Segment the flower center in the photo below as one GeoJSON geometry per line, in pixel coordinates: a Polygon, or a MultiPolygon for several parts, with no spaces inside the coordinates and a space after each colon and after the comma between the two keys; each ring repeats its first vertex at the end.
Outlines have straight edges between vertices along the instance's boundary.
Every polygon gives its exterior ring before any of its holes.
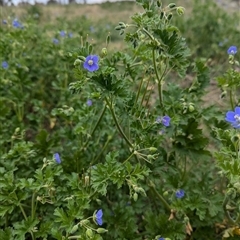
{"type": "Polygon", "coordinates": [[[240,115],[238,114],[237,113],[234,117],[235,120],[239,123],[240,123],[240,115]]]}
{"type": "Polygon", "coordinates": [[[89,60],[88,63],[88,65],[92,66],[93,64],[93,60],[89,60]]]}

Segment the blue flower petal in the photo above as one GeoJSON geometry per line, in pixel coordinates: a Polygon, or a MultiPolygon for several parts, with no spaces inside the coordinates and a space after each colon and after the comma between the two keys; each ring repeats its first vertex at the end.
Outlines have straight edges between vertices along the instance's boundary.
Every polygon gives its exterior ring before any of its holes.
{"type": "Polygon", "coordinates": [[[101,226],[103,223],[102,218],[97,218],[96,220],[98,225],[101,226]]]}
{"type": "Polygon", "coordinates": [[[92,55],[90,55],[86,57],[86,62],[89,62],[87,61],[92,60],[92,55]]]}
{"type": "Polygon", "coordinates": [[[91,55],[87,56],[85,61],[83,65],[83,67],[87,70],[91,72],[95,71],[99,69],[98,63],[99,57],[96,55],[91,55]]]}
{"type": "Polygon", "coordinates": [[[235,116],[235,112],[231,111],[229,111],[226,113],[226,117],[225,120],[229,122],[231,122],[231,123],[236,121],[234,117],[235,116]]]}
{"type": "Polygon", "coordinates": [[[185,191],[181,189],[179,190],[177,190],[175,194],[176,197],[180,199],[184,197],[185,195],[185,191]]]}
{"type": "Polygon", "coordinates": [[[55,153],[54,156],[54,157],[56,161],[56,163],[61,164],[61,161],[59,153],[55,153]]]}
{"type": "Polygon", "coordinates": [[[239,127],[240,129],[240,122],[235,122],[231,124],[232,126],[233,127],[238,129],[239,127]]]}
{"type": "Polygon", "coordinates": [[[229,47],[229,48],[227,52],[229,55],[235,55],[237,52],[237,47],[236,46],[233,46],[229,47]]]}
{"type": "Polygon", "coordinates": [[[162,124],[167,127],[170,126],[170,122],[171,118],[168,116],[164,116],[162,119],[162,124]]]}
{"type": "Polygon", "coordinates": [[[235,113],[239,115],[240,115],[240,107],[235,107],[235,113]]]}
{"type": "Polygon", "coordinates": [[[97,224],[100,226],[103,224],[102,218],[103,214],[102,209],[101,209],[97,211],[95,215],[97,224]]]}
{"type": "Polygon", "coordinates": [[[99,61],[99,57],[97,55],[93,55],[92,58],[93,62],[96,63],[99,61]]]}
{"type": "Polygon", "coordinates": [[[103,215],[102,209],[101,209],[97,211],[96,214],[96,218],[101,218],[103,215]]]}

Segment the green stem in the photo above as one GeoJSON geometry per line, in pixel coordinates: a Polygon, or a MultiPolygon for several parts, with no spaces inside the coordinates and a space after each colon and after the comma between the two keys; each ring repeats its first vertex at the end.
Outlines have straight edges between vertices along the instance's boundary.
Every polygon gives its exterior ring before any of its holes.
{"type": "Polygon", "coordinates": [[[105,99],[110,110],[114,121],[118,129],[118,130],[128,145],[133,149],[133,145],[132,144],[123,131],[118,121],[115,113],[111,103],[109,102],[107,98],[105,98],[105,99]]]}
{"type": "MultiPolygon", "coordinates": [[[[20,202],[19,205],[19,206],[24,217],[27,222],[27,217],[25,212],[20,202]]],[[[30,232],[32,239],[33,240],[35,240],[35,237],[32,231],[30,231],[30,232]]]]}
{"type": "Polygon", "coordinates": [[[232,88],[230,91],[230,100],[231,108],[234,109],[233,99],[232,92],[232,88]]]}
{"type": "Polygon", "coordinates": [[[137,94],[134,105],[136,105],[137,102],[139,97],[142,86],[144,78],[142,78],[139,86],[137,94]]]}
{"type": "MultiPolygon", "coordinates": [[[[149,94],[147,98],[146,105],[145,105],[147,108],[150,98],[152,92],[153,86],[152,86],[149,92],[149,94]]],[[[150,110],[148,107],[147,116],[148,117],[149,116],[150,110]]]]}
{"type": "Polygon", "coordinates": [[[156,43],[157,45],[161,45],[160,44],[149,32],[150,31],[148,31],[144,28],[142,28],[142,29],[150,39],[156,43]]]}
{"type": "Polygon", "coordinates": [[[185,155],[184,160],[184,170],[182,174],[182,182],[184,180],[186,173],[187,163],[187,159],[185,155]]]}
{"type": "Polygon", "coordinates": [[[150,81],[150,78],[148,78],[148,80],[147,84],[145,88],[145,91],[142,97],[141,104],[142,106],[143,104],[143,102],[147,93],[147,89],[150,81]]]}
{"type": "Polygon", "coordinates": [[[159,74],[157,69],[156,60],[155,50],[153,48],[152,52],[153,62],[154,68],[158,83],[158,87],[159,101],[161,107],[163,107],[163,102],[162,87],[162,76],[160,79],[159,74]]]}
{"type": "Polygon", "coordinates": [[[107,141],[104,146],[101,150],[97,157],[93,160],[92,164],[94,165],[95,163],[100,157],[108,145],[113,136],[109,136],[107,140],[107,141]]]}
{"type": "Polygon", "coordinates": [[[149,186],[158,198],[163,204],[166,209],[171,212],[171,208],[170,206],[164,198],[158,193],[154,184],[152,181],[149,181],[148,186],[149,184],[149,186]]]}
{"type": "Polygon", "coordinates": [[[106,110],[106,105],[105,105],[100,115],[98,120],[95,125],[90,135],[92,136],[90,137],[89,137],[82,147],[83,148],[80,148],[84,150],[87,146],[91,138],[95,132],[102,119],[104,114],[106,110]]]}
{"type": "Polygon", "coordinates": [[[32,221],[35,217],[35,212],[36,210],[35,205],[36,207],[35,202],[35,197],[36,193],[34,192],[32,196],[31,207],[31,213],[32,221]]]}
{"type": "Polygon", "coordinates": [[[129,160],[130,160],[132,156],[133,156],[135,152],[133,151],[131,154],[123,163],[124,164],[129,160]]]}
{"type": "Polygon", "coordinates": [[[8,226],[8,211],[5,216],[5,228],[9,227],[8,226]]]}
{"type": "Polygon", "coordinates": [[[26,221],[27,219],[27,217],[25,212],[20,202],[19,205],[19,206],[23,215],[25,219],[26,221]]]}
{"type": "Polygon", "coordinates": [[[226,195],[223,203],[223,208],[226,216],[229,222],[233,225],[235,225],[235,222],[230,215],[226,207],[228,202],[228,198],[226,195]]]}

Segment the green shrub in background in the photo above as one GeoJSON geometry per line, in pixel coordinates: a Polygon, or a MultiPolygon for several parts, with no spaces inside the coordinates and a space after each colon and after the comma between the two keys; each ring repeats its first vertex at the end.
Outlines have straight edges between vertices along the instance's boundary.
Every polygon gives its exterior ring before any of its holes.
{"type": "MultiPolygon", "coordinates": [[[[239,31],[240,33],[239,24],[240,18],[239,11],[234,12],[226,3],[226,9],[221,8],[217,5],[216,1],[209,1],[201,0],[199,1],[192,1],[192,5],[191,14],[187,15],[186,18],[175,18],[174,22],[179,28],[186,38],[188,45],[191,49],[193,58],[201,56],[209,60],[211,64],[221,66],[219,68],[215,67],[212,71],[219,72],[224,70],[223,66],[226,66],[225,56],[224,56],[229,45],[237,45],[239,41],[239,31]]],[[[238,61],[239,59],[238,55],[237,57],[238,61]]]]}
{"type": "Polygon", "coordinates": [[[35,23],[40,19],[26,18],[24,22],[13,18],[6,19],[1,26],[0,52],[4,53],[1,57],[0,112],[1,125],[0,132],[0,188],[0,239],[145,239],[171,240],[200,239],[239,239],[239,233],[239,116],[239,98],[237,94],[240,81],[237,47],[233,46],[224,50],[224,57],[229,69],[224,75],[217,78],[219,86],[223,92],[224,101],[230,103],[227,109],[220,109],[202,101],[210,81],[210,70],[201,57],[207,58],[203,50],[192,56],[184,38],[179,30],[172,22],[178,15],[182,17],[185,9],[174,4],[164,5],[159,1],[137,0],[143,11],[134,14],[129,22],[119,22],[115,30],[125,37],[125,51],[109,52],[110,37],[106,31],[107,41],[92,44],[91,38],[87,36],[92,28],[94,36],[102,37],[105,27],[97,29],[86,18],[70,22],[59,19],[57,25],[48,24],[40,26],[35,23]],[[186,72],[191,74],[192,82],[182,88],[186,72]],[[175,79],[168,82],[169,75],[175,79]]]}

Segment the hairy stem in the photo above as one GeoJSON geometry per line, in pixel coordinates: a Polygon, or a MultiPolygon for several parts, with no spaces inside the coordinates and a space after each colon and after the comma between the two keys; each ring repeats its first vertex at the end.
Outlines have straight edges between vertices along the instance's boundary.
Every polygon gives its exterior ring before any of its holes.
{"type": "Polygon", "coordinates": [[[160,78],[157,67],[156,62],[155,48],[154,50],[153,48],[152,52],[153,62],[155,73],[157,78],[158,86],[159,102],[161,107],[163,107],[163,102],[162,87],[162,77],[160,78]]]}
{"type": "Polygon", "coordinates": [[[87,139],[87,140],[82,147],[82,149],[85,149],[89,142],[91,138],[95,132],[103,117],[106,110],[106,105],[105,105],[96,123],[91,133],[90,132],[91,137],[87,139]]]}
{"type": "Polygon", "coordinates": [[[233,98],[232,89],[230,89],[230,102],[232,110],[234,109],[233,98]]]}
{"type": "Polygon", "coordinates": [[[167,202],[163,197],[163,196],[158,193],[154,184],[152,181],[149,181],[148,184],[151,189],[157,197],[162,203],[167,210],[171,212],[171,208],[169,204],[167,202]]]}
{"type": "Polygon", "coordinates": [[[133,145],[132,144],[123,131],[118,121],[114,110],[112,105],[108,100],[106,97],[105,99],[112,115],[114,121],[116,125],[118,130],[128,145],[132,148],[133,148],[133,145]]]}

